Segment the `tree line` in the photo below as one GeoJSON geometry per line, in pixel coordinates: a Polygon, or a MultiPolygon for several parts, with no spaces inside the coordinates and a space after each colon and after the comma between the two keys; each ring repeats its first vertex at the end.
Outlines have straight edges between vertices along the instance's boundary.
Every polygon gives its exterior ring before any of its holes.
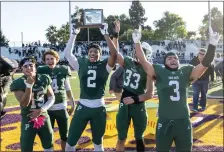
{"type": "MultiPolygon", "coordinates": [[[[124,14],[118,15],[110,15],[106,17],[104,15],[104,22],[108,23],[109,27],[109,32],[112,28],[112,23],[115,19],[119,20],[121,24],[120,35],[119,39],[122,41],[131,41],[131,36],[133,29],[141,25],[142,29],[142,40],[177,40],[178,38],[187,39],[196,39],[197,31],[186,31],[186,23],[180,15],[167,11],[164,12],[162,18],[154,21],[153,24],[155,27],[154,31],[149,25],[143,24],[147,21],[147,17],[145,17],[145,10],[142,5],[140,1],[132,1],[132,4],[129,9],[129,16],[124,14]]],[[[69,36],[69,22],[68,22],[64,24],[63,23],[59,29],[55,25],[51,25],[46,29],[46,33],[45,35],[47,40],[52,44],[58,44],[58,45],[67,43],[69,36]]],[[[213,30],[219,32],[221,35],[223,32],[223,15],[221,11],[216,7],[211,9],[211,22],[213,30]]],[[[203,15],[202,23],[198,30],[200,36],[199,39],[206,40],[208,39],[208,29],[209,23],[208,18],[208,14],[203,15]]],[[[104,40],[103,36],[100,33],[99,29],[95,28],[89,28],[89,41],[99,41],[104,40]]],[[[72,23],[74,23],[78,20],[74,17],[76,17],[78,13],[81,13],[81,20],[83,20],[83,9],[75,5],[75,12],[71,15],[72,23]]],[[[82,29],[77,37],[77,41],[88,41],[88,33],[87,29],[82,29]]],[[[2,44],[8,41],[0,31],[1,36],[0,42],[2,44]]]]}

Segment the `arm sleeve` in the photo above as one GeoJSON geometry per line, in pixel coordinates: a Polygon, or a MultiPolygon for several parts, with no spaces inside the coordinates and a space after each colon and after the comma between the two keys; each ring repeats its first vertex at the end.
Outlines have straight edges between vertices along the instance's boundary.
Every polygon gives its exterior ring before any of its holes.
{"type": "Polygon", "coordinates": [[[73,52],[75,40],[76,39],[76,35],[74,35],[72,34],[69,39],[67,45],[64,50],[65,56],[65,57],[68,61],[72,68],[77,71],[79,70],[79,64],[77,58],[73,55],[72,51],[73,52]]]}
{"type": "MultiPolygon", "coordinates": [[[[46,111],[54,104],[55,100],[55,97],[53,93],[52,96],[47,97],[48,100],[47,101],[41,108],[44,110],[42,111],[46,111]]],[[[46,76],[47,82],[47,87],[50,87],[52,82],[51,78],[48,76],[46,76]]]]}
{"type": "Polygon", "coordinates": [[[46,103],[41,107],[43,110],[44,111],[46,111],[54,104],[55,100],[55,96],[53,95],[49,97],[48,98],[48,99],[46,103]]]}
{"type": "Polygon", "coordinates": [[[69,83],[69,78],[66,78],[65,83],[65,87],[66,91],[70,91],[71,90],[70,81],[69,83]]]}

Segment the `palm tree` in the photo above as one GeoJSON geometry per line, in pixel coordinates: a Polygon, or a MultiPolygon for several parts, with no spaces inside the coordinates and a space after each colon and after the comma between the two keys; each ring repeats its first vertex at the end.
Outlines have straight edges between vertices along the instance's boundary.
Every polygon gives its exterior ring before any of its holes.
{"type": "Polygon", "coordinates": [[[56,44],[57,40],[57,34],[58,32],[56,26],[50,25],[46,31],[48,32],[45,34],[45,35],[48,41],[52,44],[56,44]]]}

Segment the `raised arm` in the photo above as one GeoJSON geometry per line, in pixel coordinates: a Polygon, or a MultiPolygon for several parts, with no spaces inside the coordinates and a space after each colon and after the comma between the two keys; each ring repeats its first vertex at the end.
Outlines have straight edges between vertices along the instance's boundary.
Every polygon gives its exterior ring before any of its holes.
{"type": "Polygon", "coordinates": [[[113,36],[113,44],[114,42],[116,49],[117,47],[118,52],[117,57],[117,61],[121,68],[122,67],[124,66],[124,59],[123,55],[119,52],[119,47],[118,38],[114,38],[113,36]]]}
{"type": "Polygon", "coordinates": [[[116,62],[118,52],[117,49],[116,49],[114,44],[112,40],[110,39],[108,31],[108,25],[107,23],[103,23],[102,26],[101,28],[100,26],[100,30],[106,41],[110,51],[110,56],[108,60],[108,64],[110,67],[114,67],[116,62]]]}
{"type": "Polygon", "coordinates": [[[77,71],[78,69],[79,71],[79,66],[77,58],[73,55],[73,51],[75,43],[76,38],[78,33],[79,33],[80,29],[76,28],[78,29],[73,28],[72,34],[71,34],[67,44],[64,50],[65,56],[65,57],[68,61],[72,68],[77,71]]]}
{"type": "Polygon", "coordinates": [[[156,76],[154,68],[150,62],[148,62],[143,51],[140,41],[141,39],[141,33],[140,31],[136,29],[133,33],[132,36],[133,40],[135,44],[136,55],[139,60],[139,62],[143,67],[148,76],[149,76],[152,80],[154,76],[156,76]]]}
{"type": "Polygon", "coordinates": [[[221,36],[216,32],[213,32],[212,28],[211,27],[209,28],[210,38],[208,48],[208,49],[204,58],[201,63],[197,65],[197,66],[193,68],[190,78],[190,79],[192,83],[197,80],[197,79],[201,77],[201,76],[207,69],[210,65],[213,60],[215,55],[216,45],[217,45],[219,40],[221,36]]]}
{"type": "Polygon", "coordinates": [[[113,36],[113,42],[115,46],[118,51],[117,57],[117,61],[121,68],[122,67],[124,66],[124,59],[122,55],[119,51],[119,41],[118,43],[120,28],[120,22],[118,21],[114,21],[113,25],[114,23],[113,36]]]}

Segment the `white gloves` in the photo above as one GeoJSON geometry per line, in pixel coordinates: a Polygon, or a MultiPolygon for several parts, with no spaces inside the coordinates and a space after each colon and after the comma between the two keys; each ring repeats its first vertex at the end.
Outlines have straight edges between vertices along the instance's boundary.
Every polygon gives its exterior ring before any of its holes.
{"type": "Polygon", "coordinates": [[[135,44],[136,43],[140,43],[140,42],[142,35],[140,31],[141,30],[135,29],[133,33],[132,34],[132,38],[135,44]]]}
{"type": "Polygon", "coordinates": [[[215,32],[214,33],[211,27],[209,27],[209,31],[210,37],[209,43],[215,46],[217,45],[221,36],[220,37],[219,33],[215,32]]]}
{"type": "Polygon", "coordinates": [[[76,24],[72,24],[72,34],[74,35],[78,35],[79,31],[80,33],[80,28],[78,28],[74,25],[76,24]]]}
{"type": "Polygon", "coordinates": [[[104,35],[109,35],[108,30],[108,24],[107,23],[103,23],[101,27],[99,28],[103,36],[104,35]]]}

